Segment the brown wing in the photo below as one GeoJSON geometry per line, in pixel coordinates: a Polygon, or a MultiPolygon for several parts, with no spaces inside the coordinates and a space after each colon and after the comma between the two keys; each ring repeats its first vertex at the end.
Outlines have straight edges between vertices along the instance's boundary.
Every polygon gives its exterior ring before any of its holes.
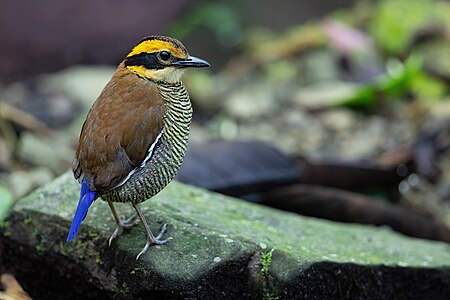
{"type": "Polygon", "coordinates": [[[149,147],[155,142],[156,138],[163,128],[163,117],[165,110],[164,104],[156,85],[151,82],[137,77],[120,65],[114,76],[104,89],[90,110],[82,129],[78,146],[72,168],[76,179],[82,180],[87,179],[91,190],[102,192],[109,190],[118,184],[137,166],[145,159],[149,147]]]}

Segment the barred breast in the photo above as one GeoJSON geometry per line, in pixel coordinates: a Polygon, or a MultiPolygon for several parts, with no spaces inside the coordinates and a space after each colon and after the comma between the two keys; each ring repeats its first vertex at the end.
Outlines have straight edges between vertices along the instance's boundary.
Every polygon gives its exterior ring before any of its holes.
{"type": "Polygon", "coordinates": [[[149,150],[149,154],[139,167],[134,169],[125,182],[102,195],[103,200],[118,202],[125,202],[140,203],[155,195],[165,187],[175,176],[181,166],[187,149],[189,130],[192,118],[192,106],[187,91],[181,82],[174,84],[166,84],[162,83],[158,84],[158,88],[165,103],[166,107],[166,112],[164,116],[164,125],[162,131],[154,143],[149,150]]]}

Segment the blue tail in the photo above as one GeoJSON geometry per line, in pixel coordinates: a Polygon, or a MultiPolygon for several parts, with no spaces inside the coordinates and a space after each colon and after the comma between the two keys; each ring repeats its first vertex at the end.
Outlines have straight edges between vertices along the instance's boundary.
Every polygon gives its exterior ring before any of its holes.
{"type": "Polygon", "coordinates": [[[89,208],[93,202],[97,197],[97,192],[89,190],[89,186],[87,181],[83,181],[81,186],[80,197],[76,211],[68,234],[67,241],[72,241],[77,235],[79,228],[87,213],[89,208]]]}

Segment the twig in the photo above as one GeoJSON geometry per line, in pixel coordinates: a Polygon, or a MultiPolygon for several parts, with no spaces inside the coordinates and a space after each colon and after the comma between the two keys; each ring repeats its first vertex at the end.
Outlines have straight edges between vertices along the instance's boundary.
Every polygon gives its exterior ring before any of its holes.
{"type": "Polygon", "coordinates": [[[385,225],[389,226],[393,229],[406,235],[425,239],[438,240],[450,243],[450,229],[444,224],[436,221],[432,219],[407,210],[401,207],[379,201],[371,197],[338,189],[312,185],[299,184],[280,188],[264,195],[263,204],[280,209],[295,212],[304,215],[322,218],[342,222],[346,222],[366,224],[371,224],[380,226],[385,225]]]}
{"type": "Polygon", "coordinates": [[[51,129],[43,122],[39,120],[30,114],[20,109],[9,104],[4,102],[0,102],[0,119],[8,120],[25,128],[35,133],[47,136],[51,135],[52,133],[51,129]]]}

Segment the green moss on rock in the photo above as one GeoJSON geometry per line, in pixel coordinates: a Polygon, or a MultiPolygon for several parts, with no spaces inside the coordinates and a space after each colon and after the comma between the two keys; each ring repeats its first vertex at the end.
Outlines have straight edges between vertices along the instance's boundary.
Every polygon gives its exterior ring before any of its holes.
{"type": "MultiPolygon", "coordinates": [[[[314,291],[314,284],[323,285],[323,278],[332,278],[334,282],[326,282],[338,290],[345,291],[344,285],[357,284],[349,279],[352,272],[369,272],[367,286],[354,288],[354,295],[359,296],[368,289],[381,290],[376,281],[382,281],[386,290],[398,290],[399,283],[389,283],[387,274],[401,274],[403,279],[416,284],[431,272],[440,283],[450,282],[450,248],[447,244],[404,237],[386,228],[344,224],[304,217],[241,201],[175,182],[171,183],[165,190],[141,206],[153,231],[157,233],[165,222],[169,224],[166,236],[174,238],[167,245],[152,246],[137,264],[135,258],[145,243],[145,233],[141,223],[126,231],[108,247],[107,240],[115,227],[108,205],[99,199],[93,204],[80,230],[79,238],[70,245],[64,241],[78,200],[79,186],[67,172],[50,184],[38,190],[17,203],[9,220],[23,220],[7,227],[12,236],[0,238],[0,244],[19,245],[25,250],[29,247],[35,249],[39,244],[40,263],[51,257],[61,261],[59,267],[88,286],[93,285],[99,289],[97,296],[122,294],[145,295],[157,292],[158,297],[177,295],[185,297],[212,297],[225,298],[239,295],[251,298],[257,298],[295,295],[314,291]],[[260,257],[259,268],[251,268],[255,255],[260,257]],[[383,276],[370,272],[382,268],[383,276]],[[261,245],[274,252],[266,250],[261,257],[261,245]],[[269,278],[269,283],[262,283],[261,276],[269,278]],[[341,272],[343,276],[336,276],[330,271],[341,272]]],[[[117,208],[124,217],[132,213],[131,206],[117,203],[117,208]]],[[[316,295],[326,296],[330,289],[321,289],[317,286],[316,295]]],[[[407,295],[413,291],[409,286],[405,293],[396,295],[407,295]]],[[[27,254],[18,252],[16,261],[27,254]]],[[[438,291],[450,291],[448,286],[438,291]]]]}

